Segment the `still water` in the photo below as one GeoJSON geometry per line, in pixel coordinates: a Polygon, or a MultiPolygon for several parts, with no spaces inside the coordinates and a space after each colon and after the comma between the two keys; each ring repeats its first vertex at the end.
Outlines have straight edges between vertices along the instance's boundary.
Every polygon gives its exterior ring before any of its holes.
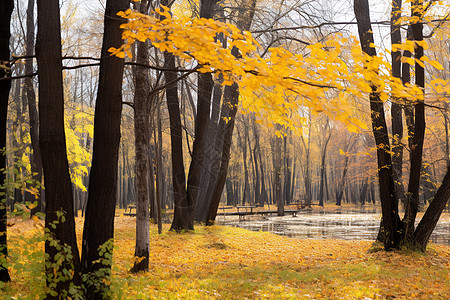
{"type": "MultiPolygon", "coordinates": [[[[219,216],[217,220],[219,224],[244,228],[255,231],[266,231],[281,235],[298,238],[327,239],[362,240],[375,240],[378,232],[381,216],[379,213],[363,213],[359,212],[349,213],[312,213],[307,212],[298,214],[296,217],[290,216],[279,217],[273,216],[269,217],[253,216],[247,216],[245,220],[240,221],[236,218],[219,216]]],[[[431,237],[431,242],[439,244],[450,245],[450,220],[440,220],[431,237]]]]}

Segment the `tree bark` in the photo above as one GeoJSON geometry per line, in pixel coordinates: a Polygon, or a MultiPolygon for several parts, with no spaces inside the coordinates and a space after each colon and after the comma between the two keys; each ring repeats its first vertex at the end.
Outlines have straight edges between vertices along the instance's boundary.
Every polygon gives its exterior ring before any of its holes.
{"type": "MultiPolygon", "coordinates": [[[[388,135],[383,104],[381,100],[376,86],[372,83],[372,91],[370,94],[370,103],[372,122],[372,127],[377,147],[378,172],[383,220],[383,226],[385,234],[384,246],[386,250],[399,247],[401,236],[401,222],[398,215],[398,200],[395,196],[392,166],[392,161],[390,153],[390,143],[388,135]]],[[[368,0],[354,0],[354,8],[362,51],[372,57],[376,57],[376,51],[373,46],[374,40],[370,20],[368,0]]]]}
{"type": "MultiPolygon", "coordinates": [[[[6,166],[6,152],[1,152],[6,149],[7,120],[8,103],[11,86],[11,80],[2,80],[0,83],[0,257],[0,281],[3,282],[9,282],[11,279],[7,268],[5,264],[8,255],[7,244],[7,204],[4,186],[5,178],[5,174],[3,171],[6,166]]],[[[13,0],[4,0],[0,2],[0,61],[3,64],[8,65],[10,60],[10,47],[9,43],[11,34],[10,28],[11,22],[11,15],[14,8],[14,4],[13,0]]],[[[10,70],[2,68],[0,68],[0,78],[12,76],[10,70]]]]}
{"type": "MultiPolygon", "coordinates": [[[[419,204],[420,178],[422,167],[422,159],[425,130],[425,115],[424,94],[422,94],[416,101],[414,109],[414,129],[413,144],[411,150],[410,164],[411,162],[407,197],[404,221],[406,226],[405,232],[407,238],[411,238],[414,231],[415,221],[419,204]]],[[[412,17],[417,17],[419,21],[416,22],[411,25],[412,31],[413,41],[418,42],[423,41],[423,25],[421,21],[423,17],[423,0],[416,0],[412,2],[411,11],[412,17]]],[[[416,61],[415,65],[415,84],[424,92],[425,84],[425,76],[424,69],[417,61],[420,61],[424,54],[424,50],[423,47],[416,43],[414,57],[416,61]]]]}
{"type": "MultiPolygon", "coordinates": [[[[217,177],[211,197],[210,203],[208,207],[208,214],[206,220],[206,224],[209,225],[213,224],[216,217],[221,197],[226,180],[230,156],[230,152],[232,141],[232,135],[234,127],[239,97],[239,88],[238,84],[234,83],[230,86],[225,86],[224,91],[221,117],[220,119],[218,133],[218,138],[216,144],[221,150],[220,166],[217,177]],[[228,122],[224,122],[225,118],[229,120],[228,122]]],[[[242,3],[238,13],[237,27],[242,30],[249,30],[250,28],[254,13],[255,12],[256,0],[250,0],[242,3]]],[[[236,57],[241,57],[238,49],[234,47],[231,52],[236,57]]]]}
{"type": "MultiPolygon", "coordinates": [[[[225,118],[220,118],[219,129],[220,140],[222,140],[222,151],[219,171],[209,207],[206,224],[208,225],[212,225],[217,215],[217,211],[220,203],[220,200],[225,183],[228,169],[229,161],[231,156],[230,153],[232,141],[232,137],[239,98],[239,87],[235,82],[230,86],[226,86],[224,90],[224,102],[222,109],[227,111],[222,115],[230,117],[226,123],[225,118]]],[[[232,53],[236,56],[240,55],[237,48],[233,48],[232,53]]]]}
{"type": "Polygon", "coordinates": [[[417,246],[423,251],[425,251],[427,245],[430,237],[432,233],[435,228],[438,221],[450,198],[450,165],[449,165],[445,176],[439,188],[429,206],[427,210],[419,223],[414,234],[414,241],[417,246]]]}
{"type": "Polygon", "coordinates": [[[41,150],[46,192],[45,227],[48,233],[45,243],[46,260],[45,267],[47,286],[51,289],[47,299],[56,299],[65,298],[68,294],[70,283],[80,286],[80,259],[76,240],[74,216],[72,187],[67,159],[66,142],[64,127],[64,98],[62,68],[61,39],[59,0],[37,1],[38,21],[38,28],[36,48],[36,54],[39,71],[39,139],[41,150]],[[56,255],[62,251],[51,242],[55,240],[72,256],[70,260],[66,255],[66,260],[62,266],[56,255]],[[73,277],[62,273],[63,269],[73,270],[73,277]],[[55,267],[60,269],[55,272],[55,267]]]}
{"type": "MultiPolygon", "coordinates": [[[[149,246],[150,242],[149,237],[149,200],[150,196],[149,191],[149,129],[150,131],[148,119],[147,109],[149,98],[149,81],[147,69],[143,67],[134,66],[135,79],[134,112],[135,146],[136,163],[135,163],[137,187],[136,216],[136,232],[135,251],[134,255],[136,259],[130,272],[147,271],[149,264],[149,246]]],[[[137,57],[136,61],[139,65],[148,63],[148,47],[146,42],[138,42],[137,47],[137,57]]],[[[144,14],[147,10],[147,0],[142,0],[139,5],[139,12],[144,14]]]]}
{"type": "MultiPolygon", "coordinates": [[[[274,180],[273,184],[274,188],[274,201],[277,206],[277,216],[284,216],[284,203],[282,195],[281,178],[281,148],[282,138],[276,135],[274,138],[274,145],[273,149],[274,153],[273,156],[274,174],[273,172],[274,180]]],[[[277,124],[275,128],[278,130],[281,130],[281,126],[277,124]]]]}
{"type": "Polygon", "coordinates": [[[108,0],[106,4],[103,41],[101,53],[98,90],[95,109],[94,128],[94,137],[92,163],[88,190],[89,190],[84,227],[82,245],[82,263],[83,273],[91,276],[86,283],[87,293],[87,298],[107,298],[108,286],[103,279],[110,276],[112,260],[104,257],[112,257],[113,247],[114,221],[116,202],[116,191],[120,137],[120,129],[122,106],[122,83],[124,64],[124,59],[109,55],[108,49],[112,47],[119,48],[123,42],[121,36],[122,30],[118,27],[126,21],[116,14],[129,8],[129,0],[108,0]],[[103,278],[98,278],[94,273],[102,268],[103,278]],[[100,252],[99,247],[104,247],[105,251],[100,252]]]}
{"type": "MultiPolygon", "coordinates": [[[[401,143],[403,136],[403,131],[402,108],[397,97],[393,96],[392,99],[391,111],[392,131],[392,165],[396,196],[399,202],[404,202],[405,192],[402,182],[403,145],[401,143]]],[[[401,15],[402,0],[392,0],[391,23],[391,44],[401,44],[402,41],[399,22],[401,15]]],[[[401,50],[391,51],[392,76],[401,80],[401,50]]]]}
{"type": "MultiPolygon", "coordinates": [[[[189,211],[190,207],[188,201],[186,189],[186,177],[184,167],[183,147],[180,109],[178,93],[178,87],[177,83],[174,83],[166,87],[166,98],[169,115],[170,127],[171,148],[172,170],[172,177],[174,204],[174,218],[170,229],[179,232],[185,230],[193,230],[193,222],[189,219],[190,213],[189,211]]],[[[164,52],[164,67],[168,69],[175,69],[175,58],[172,53],[164,52]]],[[[165,83],[174,82],[177,78],[177,72],[164,71],[165,83]]],[[[167,0],[162,0],[160,5],[169,6],[169,1],[167,0]]]]}
{"type": "Polygon", "coordinates": [[[324,188],[326,172],[326,163],[325,165],[326,159],[327,147],[329,142],[331,138],[331,129],[329,125],[329,119],[327,119],[327,124],[326,122],[325,130],[328,131],[328,135],[325,138],[324,143],[321,150],[321,157],[320,178],[319,199],[319,206],[324,206],[324,188]]]}

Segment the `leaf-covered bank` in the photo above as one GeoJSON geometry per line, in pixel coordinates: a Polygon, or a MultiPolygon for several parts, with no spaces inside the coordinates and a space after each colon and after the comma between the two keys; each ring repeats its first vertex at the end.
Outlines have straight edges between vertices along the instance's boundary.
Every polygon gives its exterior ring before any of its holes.
{"type": "MultiPolygon", "coordinates": [[[[370,252],[372,241],[313,240],[297,240],[262,232],[252,232],[241,229],[218,226],[208,227],[197,226],[194,233],[179,234],[168,232],[168,226],[162,235],[157,235],[157,226],[150,226],[150,272],[134,274],[128,272],[133,264],[135,229],[135,218],[115,217],[115,243],[112,286],[116,299],[211,299],[215,298],[232,299],[256,298],[327,299],[383,299],[387,298],[408,299],[444,299],[450,292],[449,276],[450,256],[450,247],[431,244],[426,254],[397,252],[370,252]]],[[[18,220],[9,230],[10,268],[13,282],[4,286],[0,293],[1,299],[38,299],[43,296],[44,287],[42,227],[39,222],[18,220]]],[[[80,244],[83,219],[77,218],[77,236],[80,244]]]]}

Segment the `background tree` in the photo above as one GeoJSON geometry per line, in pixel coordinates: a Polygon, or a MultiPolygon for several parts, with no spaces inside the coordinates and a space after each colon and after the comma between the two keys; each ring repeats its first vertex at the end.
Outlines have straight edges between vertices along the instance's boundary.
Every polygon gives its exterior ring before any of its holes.
{"type": "Polygon", "coordinates": [[[116,13],[129,9],[130,0],[107,0],[105,10],[103,42],[101,52],[99,79],[95,111],[93,152],[89,183],[89,188],[82,243],[82,258],[81,258],[83,273],[94,275],[87,283],[87,298],[95,298],[102,297],[109,290],[103,278],[95,278],[94,272],[101,269],[105,272],[104,276],[109,277],[111,270],[111,260],[113,249],[112,244],[114,231],[114,220],[116,204],[116,188],[118,168],[118,158],[120,139],[120,127],[122,107],[122,85],[124,60],[115,56],[110,56],[108,50],[112,47],[119,47],[122,43],[120,25],[126,21],[118,17],[116,13]],[[106,251],[99,252],[101,246],[107,246],[106,251]],[[111,245],[104,245],[109,242],[111,245]]]}
{"type": "Polygon", "coordinates": [[[62,68],[61,38],[59,1],[37,1],[38,21],[38,30],[36,44],[36,54],[39,71],[39,132],[46,191],[45,227],[48,232],[45,244],[46,259],[45,268],[47,278],[47,286],[50,290],[47,298],[54,299],[66,297],[71,285],[80,286],[80,272],[81,268],[76,238],[73,211],[73,203],[72,186],[70,178],[66,147],[66,138],[64,128],[64,98],[62,68]],[[63,247],[66,257],[64,266],[58,257],[63,247]],[[73,269],[73,275],[62,275],[62,268],[73,269]]]}
{"type": "Polygon", "coordinates": [[[0,150],[2,150],[0,154],[0,254],[3,258],[0,258],[0,282],[7,282],[11,280],[8,270],[5,264],[8,253],[7,248],[7,211],[4,184],[5,180],[6,154],[3,150],[6,150],[7,117],[9,94],[11,86],[11,80],[4,79],[11,75],[9,64],[10,58],[10,37],[11,15],[14,8],[14,4],[13,0],[7,0],[0,3],[0,80],[0,150]]]}

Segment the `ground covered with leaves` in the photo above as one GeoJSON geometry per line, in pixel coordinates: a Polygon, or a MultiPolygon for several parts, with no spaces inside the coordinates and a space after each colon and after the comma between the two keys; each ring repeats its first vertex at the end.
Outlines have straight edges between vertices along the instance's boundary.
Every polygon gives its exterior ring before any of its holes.
{"type": "MultiPolygon", "coordinates": [[[[312,240],[293,239],[263,232],[253,232],[242,229],[219,226],[207,227],[197,226],[195,232],[180,234],[169,232],[166,225],[163,234],[158,235],[156,226],[151,225],[150,252],[150,272],[134,274],[128,272],[133,263],[135,228],[135,219],[121,216],[115,219],[115,243],[112,286],[116,299],[246,299],[284,298],[294,299],[446,299],[450,292],[449,268],[450,264],[450,246],[430,245],[426,253],[373,251],[371,241],[312,240]]],[[[43,251],[42,222],[28,221],[18,221],[9,229],[10,267],[13,282],[3,286],[0,292],[0,299],[38,299],[43,297],[45,281],[43,270],[43,251]]],[[[81,242],[83,219],[77,218],[77,233],[81,242]]]]}

